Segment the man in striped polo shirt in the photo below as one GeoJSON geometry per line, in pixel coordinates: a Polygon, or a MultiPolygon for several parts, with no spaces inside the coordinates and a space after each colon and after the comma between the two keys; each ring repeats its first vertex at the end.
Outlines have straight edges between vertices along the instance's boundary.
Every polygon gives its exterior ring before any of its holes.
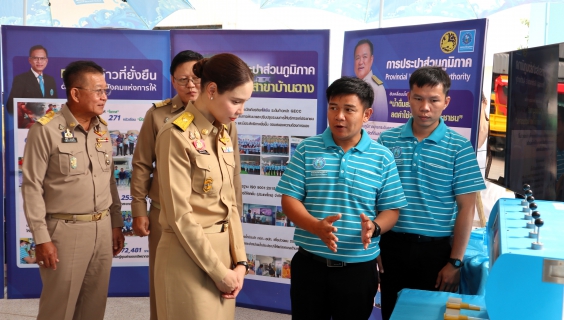
{"type": "Polygon", "coordinates": [[[293,320],[308,319],[369,319],[378,285],[376,262],[380,250],[378,245],[380,234],[387,232],[397,221],[400,208],[407,205],[392,154],[389,150],[372,140],[362,126],[371,117],[374,94],[371,87],[361,79],[344,77],[332,83],[327,90],[329,127],[323,134],[305,139],[297,147],[276,189],[282,196],[282,210],[296,226],[294,240],[300,249],[292,258],[291,298],[293,320]]]}
{"type": "Polygon", "coordinates": [[[381,238],[381,260],[383,267],[380,271],[383,319],[389,319],[395,305],[398,292],[404,288],[454,292],[458,290],[462,261],[471,231],[474,213],[476,192],[485,188],[473,148],[468,140],[446,126],[441,116],[450,101],[449,92],[451,82],[447,73],[441,67],[422,67],[413,72],[409,80],[410,90],[408,95],[412,116],[406,124],[382,133],[377,141],[392,150],[409,206],[401,209],[399,219],[393,229],[381,238]]]}

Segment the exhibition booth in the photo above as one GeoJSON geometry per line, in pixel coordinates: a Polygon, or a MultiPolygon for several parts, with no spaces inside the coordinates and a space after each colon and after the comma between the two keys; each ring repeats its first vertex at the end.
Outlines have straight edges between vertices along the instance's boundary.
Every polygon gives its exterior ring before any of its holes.
{"type": "MultiPolygon", "coordinates": [[[[106,80],[112,92],[102,116],[108,123],[114,151],[112,160],[121,169],[131,172],[131,158],[145,113],[152,103],[174,97],[169,70],[171,59],[180,51],[189,49],[199,52],[205,57],[224,52],[234,53],[246,62],[255,75],[253,96],[245,105],[245,113],[237,121],[241,154],[244,211],[241,218],[250,271],[237,301],[239,306],[284,313],[290,313],[291,260],[298,247],[293,244],[294,224],[284,214],[275,188],[296,147],[303,139],[323,132],[327,126],[326,90],[328,84],[330,30],[189,30],[149,31],[2,26],[2,63],[5,146],[3,155],[4,167],[6,237],[0,237],[0,253],[7,258],[7,299],[37,298],[42,290],[37,264],[27,263],[22,255],[33,256],[35,244],[24,217],[21,193],[22,166],[23,152],[29,127],[47,112],[59,110],[66,99],[61,73],[69,62],[77,60],[93,60],[104,68],[106,80]],[[37,44],[48,49],[48,65],[44,72],[55,80],[44,98],[15,93],[18,76],[29,71],[28,50],[37,44]],[[118,136],[133,136],[130,148],[119,149],[118,136]]],[[[564,248],[558,236],[564,215],[562,187],[558,182],[564,168],[564,152],[556,149],[558,108],[564,101],[559,98],[558,84],[564,77],[558,70],[564,59],[564,44],[506,53],[505,68],[493,69],[500,81],[492,84],[492,105],[486,174],[488,180],[522,195],[525,199],[501,199],[491,212],[487,228],[474,229],[466,254],[459,294],[407,290],[401,291],[393,319],[443,319],[445,313],[463,319],[564,319],[564,248]],[[451,306],[467,303],[481,309],[449,311],[446,303],[450,301],[451,306]]],[[[365,129],[374,140],[385,130],[404,124],[411,116],[407,97],[409,76],[418,67],[429,65],[442,66],[451,78],[451,104],[443,113],[444,123],[471,141],[476,150],[480,116],[487,20],[480,19],[445,23],[344,32],[342,76],[354,76],[354,50],[359,41],[367,41],[374,45],[370,78],[383,93],[365,129]]],[[[118,181],[126,243],[123,251],[113,259],[109,297],[148,297],[148,244],[146,238],[137,237],[131,229],[131,198],[128,181],[118,181]]],[[[372,319],[380,319],[377,295],[372,319]]]]}

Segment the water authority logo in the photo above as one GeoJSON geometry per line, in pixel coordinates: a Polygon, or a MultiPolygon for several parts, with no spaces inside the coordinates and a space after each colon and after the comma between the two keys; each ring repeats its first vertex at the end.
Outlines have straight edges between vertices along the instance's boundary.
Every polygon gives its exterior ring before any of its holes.
{"type": "Polygon", "coordinates": [[[475,29],[471,30],[461,30],[459,36],[460,41],[458,49],[458,52],[461,53],[467,52],[469,53],[474,52],[475,45],[476,31],[475,29]]]}
{"type": "Polygon", "coordinates": [[[441,37],[440,44],[441,49],[444,53],[448,54],[452,53],[457,47],[458,42],[458,38],[456,34],[452,31],[448,31],[441,37]]]}
{"type": "Polygon", "coordinates": [[[313,159],[313,167],[318,170],[323,168],[324,167],[326,163],[324,158],[320,157],[313,159]]]}
{"type": "Polygon", "coordinates": [[[393,154],[395,159],[397,159],[401,157],[402,151],[401,147],[396,147],[398,146],[394,147],[391,150],[393,154]]]}

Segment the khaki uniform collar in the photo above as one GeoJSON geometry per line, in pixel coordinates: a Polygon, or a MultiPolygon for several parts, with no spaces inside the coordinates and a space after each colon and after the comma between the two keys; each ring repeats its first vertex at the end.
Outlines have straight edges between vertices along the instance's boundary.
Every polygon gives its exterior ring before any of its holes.
{"type": "MultiPolygon", "coordinates": [[[[63,105],[60,112],[63,116],[65,120],[68,129],[72,132],[74,132],[75,128],[80,126],[83,129],[82,127],[76,119],[66,104],[63,104],[63,105]]],[[[98,117],[93,117],[92,119],[91,117],[90,129],[92,129],[95,127],[100,125],[100,121],[99,121],[98,117]]]]}
{"type": "Polygon", "coordinates": [[[194,106],[192,102],[189,102],[187,106],[186,105],[186,110],[194,115],[194,119],[192,123],[196,126],[200,133],[205,129],[208,133],[206,134],[210,134],[214,131],[211,131],[216,127],[211,123],[210,123],[204,115],[194,106]]]}
{"type": "Polygon", "coordinates": [[[185,109],[185,106],[184,106],[182,101],[179,96],[180,95],[175,95],[172,99],[171,104],[172,102],[172,107],[171,112],[173,112],[174,113],[185,109]]]}

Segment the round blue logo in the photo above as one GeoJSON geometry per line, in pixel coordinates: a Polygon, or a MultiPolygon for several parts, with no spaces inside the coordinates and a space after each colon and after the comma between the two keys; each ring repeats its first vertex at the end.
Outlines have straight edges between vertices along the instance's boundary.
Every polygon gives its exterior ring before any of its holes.
{"type": "Polygon", "coordinates": [[[321,169],[325,166],[326,162],[324,158],[320,157],[313,159],[313,167],[316,169],[321,169]]]}
{"type": "Polygon", "coordinates": [[[402,151],[400,147],[393,147],[392,150],[391,150],[393,154],[396,159],[400,157],[402,153],[402,151]]]}

